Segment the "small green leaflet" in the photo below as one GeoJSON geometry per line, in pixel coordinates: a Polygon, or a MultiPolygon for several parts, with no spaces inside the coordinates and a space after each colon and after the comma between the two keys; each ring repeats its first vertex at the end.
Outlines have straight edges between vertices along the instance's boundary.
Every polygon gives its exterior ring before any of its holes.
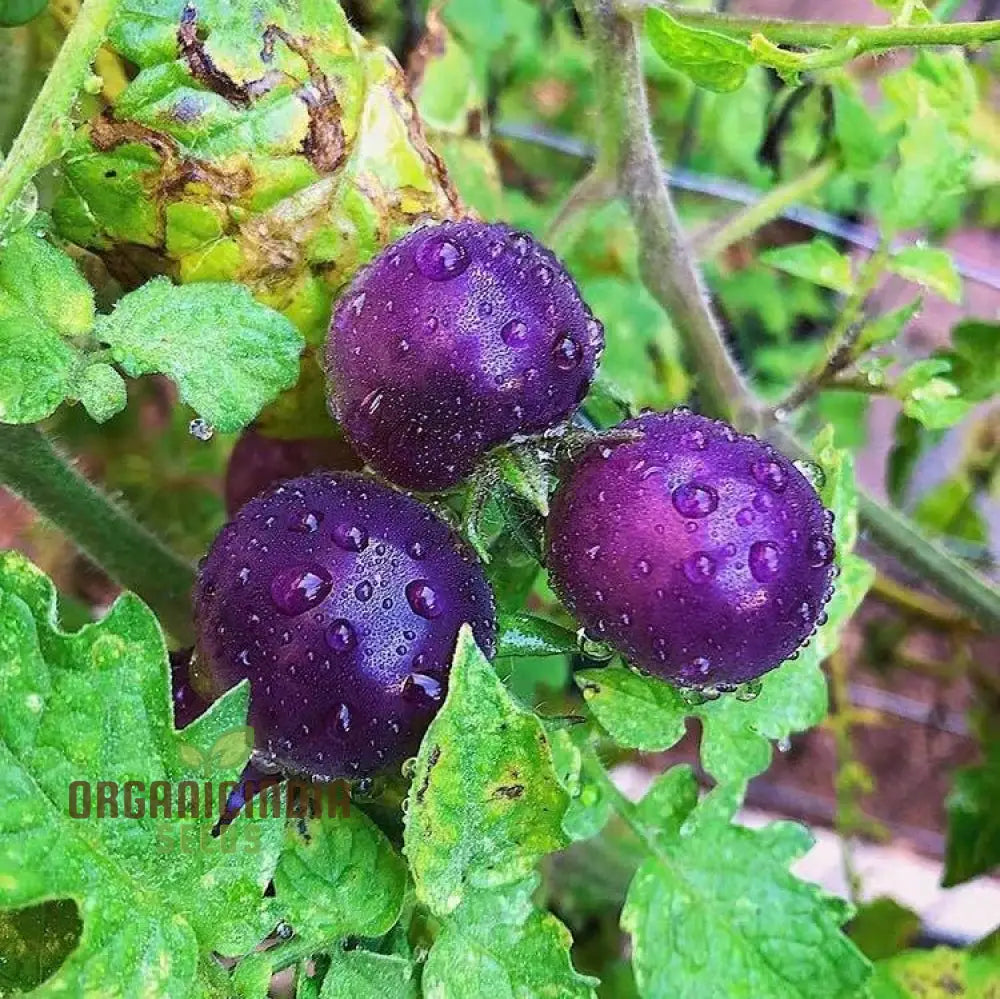
{"type": "MultiPolygon", "coordinates": [[[[0,816],[0,884],[5,908],[22,908],[53,897],[74,899],[84,927],[79,945],[34,996],[148,993],[170,999],[203,995],[205,967],[215,966],[213,952],[238,956],[253,948],[276,922],[264,894],[278,860],[284,821],[237,817],[227,832],[234,849],[225,853],[210,833],[215,818],[103,817],[69,818],[69,788],[72,781],[116,781],[118,809],[125,808],[125,782],[203,780],[206,775],[181,761],[181,744],[197,747],[204,757],[223,733],[243,726],[248,702],[247,686],[234,688],[180,735],[172,727],[169,665],[161,629],[148,608],[132,594],[121,596],[103,620],[67,634],[57,626],[55,592],[51,582],[19,553],[0,555],[0,799],[7,803],[0,816]]],[[[208,774],[216,784],[237,778],[241,763],[208,774]]]]}
{"type": "Polygon", "coordinates": [[[11,423],[32,423],[49,416],[74,390],[74,377],[83,355],[65,338],[87,334],[94,321],[94,299],[90,288],[68,256],[28,229],[21,229],[10,237],[0,256],[0,421],[11,423]]]}
{"type": "Polygon", "coordinates": [[[223,432],[237,432],[247,425],[268,402],[295,383],[299,373],[299,356],[305,342],[290,320],[254,300],[247,289],[234,284],[200,283],[177,288],[166,278],[157,278],[123,298],[110,315],[99,318],[94,334],[111,348],[116,360],[130,376],[164,372],[178,384],[181,397],[215,428],[223,432]]]}
{"type": "Polygon", "coordinates": [[[826,611],[828,619],[797,657],[761,677],[761,692],[750,702],[729,695],[701,704],[689,704],[677,689],[654,677],[637,674],[621,666],[578,671],[574,677],[599,724],[621,745],[650,751],[663,750],[675,744],[685,732],[686,717],[698,717],[702,724],[701,757],[706,770],[719,782],[742,782],[766,769],[771,759],[771,744],[820,723],[828,711],[828,694],[820,663],[837,647],[841,628],[858,607],[874,577],[872,566],[852,554],[857,532],[857,493],[850,454],[832,446],[832,428],[828,428],[814,443],[814,451],[824,471],[825,481],[820,491],[826,506],[836,513],[834,532],[841,573],[826,611]]]}
{"type": "Polygon", "coordinates": [[[853,290],[854,280],[849,259],[838,251],[825,239],[817,238],[809,242],[769,250],[761,254],[761,261],[792,275],[848,295],[853,290]]]}
{"type": "Polygon", "coordinates": [[[902,401],[904,414],[918,421],[929,430],[945,429],[960,421],[972,408],[973,403],[962,397],[959,388],[949,376],[952,364],[946,357],[937,356],[916,361],[903,373],[893,387],[893,394],[902,401]]]}
{"type": "Polygon", "coordinates": [[[908,322],[918,314],[923,304],[922,299],[918,298],[911,303],[877,317],[864,325],[860,333],[857,344],[858,350],[862,352],[892,341],[902,332],[908,322]]]}
{"type": "Polygon", "coordinates": [[[962,295],[962,283],[950,253],[944,249],[915,245],[894,252],[888,263],[888,269],[909,281],[919,284],[953,303],[960,303],[962,295]]]}
{"type": "Polygon", "coordinates": [[[580,644],[575,633],[553,622],[524,613],[500,613],[498,621],[498,656],[559,655],[572,655],[580,651],[580,644]]]}
{"type": "Polygon", "coordinates": [[[687,76],[698,86],[718,92],[726,92],[740,89],[754,60],[748,45],[720,33],[686,26],[662,9],[649,7],[646,13],[645,30],[652,47],[668,65],[687,76]]]}
{"type": "MultiPolygon", "coordinates": [[[[360,949],[346,950],[338,949],[329,953],[330,965],[319,993],[319,999],[418,999],[418,972],[413,962],[408,957],[396,954],[382,954],[360,949]]],[[[303,999],[300,992],[296,999],[303,999]]]]}
{"type": "Polygon", "coordinates": [[[869,964],[838,928],[850,915],[848,904],[793,876],[787,867],[812,846],[807,829],[782,821],[754,831],[731,823],[743,789],[718,788],[697,805],[697,786],[690,768],[680,767],[661,775],[634,811],[636,824],[646,827],[643,840],[649,854],[633,878],[622,914],[621,925],[632,937],[633,967],[640,995],[647,999],[701,999],[706,996],[746,996],[755,999],[855,999],[869,972],[869,964]]]}
{"type": "Polygon", "coordinates": [[[445,702],[422,741],[407,807],[404,847],[415,880],[418,898],[437,914],[446,915],[461,903],[466,892],[478,888],[493,888],[525,879],[542,857],[566,844],[559,822],[568,802],[555,774],[548,742],[538,717],[516,706],[466,627],[460,633],[445,702]]]}
{"type": "Polygon", "coordinates": [[[948,887],[963,883],[1000,865],[1000,815],[995,805],[1000,798],[1000,740],[995,740],[989,748],[985,764],[961,769],[955,775],[952,788],[946,800],[948,820],[946,859],[943,886],[948,887]]]}
{"type": "Polygon", "coordinates": [[[834,131],[846,168],[852,172],[865,173],[883,161],[887,153],[888,141],[880,131],[876,118],[850,79],[846,78],[835,83],[833,87],[834,115],[834,131]]]}

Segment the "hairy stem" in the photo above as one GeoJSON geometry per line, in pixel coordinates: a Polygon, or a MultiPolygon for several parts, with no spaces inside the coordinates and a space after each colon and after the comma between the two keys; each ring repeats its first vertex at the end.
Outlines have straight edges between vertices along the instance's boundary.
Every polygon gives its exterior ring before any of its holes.
{"type": "Polygon", "coordinates": [[[194,581],[193,569],[82,475],[54,447],[47,437],[34,426],[0,425],[0,481],[63,531],[117,582],[146,601],[178,643],[189,644],[192,636],[190,596],[194,581]]]}
{"type": "Polygon", "coordinates": [[[722,330],[707,302],[706,293],[689,254],[649,126],[649,114],[641,67],[636,27],[615,15],[606,0],[580,0],[578,7],[593,45],[599,89],[604,98],[601,121],[602,134],[595,171],[618,177],[618,192],[628,205],[639,239],[640,269],[644,283],[669,314],[682,339],[691,362],[701,374],[698,390],[707,408],[735,419],[754,418],[747,410],[756,407],[756,402],[725,345],[722,330]]]}
{"type": "MultiPolygon", "coordinates": [[[[706,410],[717,416],[727,416],[743,430],[757,432],[768,428],[793,456],[806,456],[802,445],[780,424],[775,425],[744,380],[730,354],[684,242],[652,136],[639,54],[637,27],[616,12],[610,0],[576,0],[595,59],[595,70],[602,103],[599,119],[602,127],[597,170],[613,165],[619,180],[619,193],[628,204],[639,239],[642,278],[653,295],[671,317],[700,376],[699,391],[706,410]]],[[[905,516],[862,493],[858,515],[874,541],[919,572],[945,596],[956,602],[988,629],[1000,629],[1000,593],[976,573],[928,540],[905,516]]]]}
{"type": "Polygon", "coordinates": [[[772,189],[759,200],[734,214],[720,226],[707,229],[702,237],[692,240],[692,247],[701,259],[713,259],[731,246],[750,236],[766,224],[782,216],[788,208],[801,202],[820,189],[835,174],[836,162],[832,158],[822,160],[799,176],[772,189]]]}
{"type": "Polygon", "coordinates": [[[6,159],[0,167],[0,221],[4,217],[34,175],[59,155],[73,104],[86,79],[112,16],[117,8],[118,0],[85,0],[41,89],[6,159]]]}
{"type": "Polygon", "coordinates": [[[714,31],[734,38],[749,39],[760,33],[772,43],[806,48],[842,46],[849,41],[855,42],[854,54],[915,46],[982,44],[1000,39],[1000,20],[969,22],[882,26],[839,22],[801,21],[722,14],[680,6],[663,0],[619,0],[618,7],[623,15],[641,24],[648,8],[660,8],[686,26],[714,31]]]}

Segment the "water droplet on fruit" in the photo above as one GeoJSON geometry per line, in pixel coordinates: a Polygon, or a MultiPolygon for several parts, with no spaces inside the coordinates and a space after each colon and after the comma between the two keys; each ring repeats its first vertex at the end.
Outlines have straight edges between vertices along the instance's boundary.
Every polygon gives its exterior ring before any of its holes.
{"type": "Polygon", "coordinates": [[[369,600],[373,593],[373,588],[371,583],[365,580],[357,584],[354,590],[355,595],[358,600],[364,602],[369,600]]]}
{"type": "Polygon", "coordinates": [[[756,541],[750,547],[748,562],[750,571],[754,578],[761,583],[768,582],[777,576],[780,570],[779,546],[772,541],[756,541]]]}
{"type": "Polygon", "coordinates": [[[289,530],[299,533],[313,533],[318,530],[323,514],[318,511],[307,511],[291,522],[289,526],[289,530]]]}
{"type": "Polygon", "coordinates": [[[735,516],[735,520],[738,525],[742,527],[746,527],[752,524],[755,518],[754,512],[749,508],[742,508],[735,516]]]}
{"type": "Polygon", "coordinates": [[[435,317],[431,316],[426,319],[423,325],[424,333],[431,334],[435,333],[438,328],[439,323],[435,317]]]}
{"type": "Polygon", "coordinates": [[[759,512],[766,513],[773,509],[776,501],[771,494],[761,492],[756,494],[752,502],[753,507],[759,512]]]}
{"type": "Polygon", "coordinates": [[[787,484],[787,474],[779,462],[770,458],[758,458],[751,466],[751,473],[757,481],[766,486],[774,492],[779,493],[783,491],[787,484]]]}
{"type": "Polygon", "coordinates": [[[469,264],[469,256],[464,246],[456,240],[443,233],[433,233],[425,239],[417,251],[415,260],[417,268],[426,278],[436,281],[444,281],[452,279],[465,271],[469,264]]]}
{"type": "Polygon", "coordinates": [[[700,451],[705,449],[707,445],[705,434],[700,430],[692,430],[682,435],[681,442],[690,449],[700,451]]]}
{"type": "Polygon", "coordinates": [[[426,554],[426,547],[419,541],[412,541],[407,550],[411,558],[415,560],[420,560],[424,558],[426,554]]]}
{"type": "Polygon", "coordinates": [[[807,555],[811,568],[821,568],[829,565],[834,560],[835,547],[832,539],[823,535],[812,535],[807,542],[807,555]]]}
{"type": "Polygon", "coordinates": [[[811,461],[797,460],[792,463],[808,481],[814,490],[818,491],[823,488],[826,482],[826,476],[821,466],[811,461]]]}
{"type": "Polygon", "coordinates": [[[407,780],[411,780],[416,772],[417,761],[416,757],[409,757],[402,762],[400,769],[401,775],[407,780]]]}
{"type": "Polygon", "coordinates": [[[201,441],[206,442],[212,439],[214,435],[214,429],[211,424],[201,418],[195,418],[190,421],[188,428],[190,435],[201,441]]]}
{"type": "Polygon", "coordinates": [[[522,348],[527,344],[529,331],[525,323],[517,319],[513,319],[506,323],[501,331],[501,338],[509,347],[516,348],[522,348]]]}
{"type": "Polygon", "coordinates": [[[361,405],[363,410],[370,416],[374,416],[381,404],[384,398],[384,392],[380,389],[375,389],[367,394],[362,401],[361,405]]]}
{"type": "Polygon", "coordinates": [[[705,583],[715,575],[717,567],[715,559],[708,552],[695,552],[683,560],[683,571],[688,580],[697,584],[705,583]]]}
{"type": "Polygon", "coordinates": [[[645,559],[639,559],[636,564],[636,571],[641,576],[647,576],[651,574],[652,570],[651,563],[645,559]]]}
{"type": "Polygon", "coordinates": [[[700,484],[696,482],[689,482],[679,486],[672,492],[672,501],[675,508],[681,516],[688,518],[701,518],[707,516],[716,510],[718,503],[718,494],[711,486],[700,484]]]}
{"type": "Polygon", "coordinates": [[[279,611],[290,616],[298,615],[318,605],[329,595],[333,582],[329,572],[320,565],[293,566],[281,571],[272,579],[270,590],[272,600],[279,611]]]}
{"type": "Polygon", "coordinates": [[[347,551],[360,552],[367,547],[369,540],[368,531],[360,525],[346,524],[338,524],[333,531],[333,539],[338,546],[347,551]]]}
{"type": "Polygon", "coordinates": [[[341,703],[334,709],[332,721],[332,727],[336,735],[340,737],[345,737],[349,734],[352,722],[351,713],[348,705],[341,703]]]}
{"type": "Polygon", "coordinates": [[[789,737],[786,736],[779,739],[776,744],[778,751],[782,753],[786,753],[790,751],[791,747],[791,742],[789,737]]]}
{"type": "Polygon", "coordinates": [[[579,344],[569,335],[562,335],[555,342],[552,353],[554,363],[561,371],[571,371],[579,365],[583,356],[583,351],[579,344]]]}
{"type": "Polygon", "coordinates": [[[248,582],[251,572],[249,567],[245,566],[238,571],[238,578],[241,584],[244,585],[248,582]]]}
{"type": "Polygon", "coordinates": [[[835,522],[835,513],[828,509],[824,509],[823,516],[824,526],[829,530],[831,530],[835,522]]]}
{"type": "Polygon", "coordinates": [[[531,248],[532,242],[531,237],[524,233],[516,233],[510,237],[510,245],[519,256],[523,257],[527,255],[531,248]]]}
{"type": "Polygon", "coordinates": [[[411,673],[405,677],[401,689],[402,696],[407,700],[416,703],[436,703],[440,701],[442,696],[442,687],[440,682],[432,676],[420,673],[411,673]]]}
{"type": "Polygon", "coordinates": [[[346,619],[340,618],[333,621],[328,625],[325,631],[326,642],[330,649],[336,653],[341,654],[347,653],[355,648],[357,641],[355,632],[351,624],[346,619]]]}
{"type": "Polygon", "coordinates": [[[535,277],[545,288],[551,285],[553,277],[551,269],[544,265],[538,265],[533,272],[535,277]]]}
{"type": "Polygon", "coordinates": [[[442,611],[443,607],[435,591],[426,580],[416,579],[408,583],[405,589],[407,599],[413,611],[417,614],[427,619],[436,618],[442,611]]]}
{"type": "Polygon", "coordinates": [[[484,301],[479,304],[477,308],[478,315],[485,318],[493,314],[493,306],[489,301],[484,301]]]}

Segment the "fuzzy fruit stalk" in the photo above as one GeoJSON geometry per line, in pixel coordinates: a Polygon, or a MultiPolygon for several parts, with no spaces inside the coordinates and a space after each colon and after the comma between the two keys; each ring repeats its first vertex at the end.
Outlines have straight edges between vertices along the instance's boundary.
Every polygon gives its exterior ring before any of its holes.
{"type": "Polygon", "coordinates": [[[246,677],[251,687],[249,722],[255,730],[255,763],[263,768],[324,778],[365,776],[396,765],[413,753],[444,696],[458,632],[463,623],[470,623],[479,646],[491,657],[495,650],[496,626],[492,592],[472,552],[431,510],[361,474],[320,473],[282,483],[247,503],[217,537],[199,573],[195,602],[200,666],[195,685],[214,697],[246,677]]]}
{"type": "Polygon", "coordinates": [[[831,515],[808,480],[788,459],[755,437],[738,434],[730,425],[681,410],[665,414],[647,414],[621,426],[643,432],[642,439],[613,446],[595,442],[568,471],[554,497],[549,525],[548,564],[555,591],[594,638],[610,643],[633,664],[680,685],[726,687],[753,680],[795,654],[822,621],[835,573],[831,515]]]}
{"type": "Polygon", "coordinates": [[[404,488],[433,492],[459,483],[488,451],[518,435],[539,433],[567,419],[588,391],[603,344],[603,329],[587,308],[569,274],[551,252],[509,226],[466,220],[420,228],[388,247],[358,275],[335,308],[326,353],[331,406],[352,444],[378,472],[404,488]]]}

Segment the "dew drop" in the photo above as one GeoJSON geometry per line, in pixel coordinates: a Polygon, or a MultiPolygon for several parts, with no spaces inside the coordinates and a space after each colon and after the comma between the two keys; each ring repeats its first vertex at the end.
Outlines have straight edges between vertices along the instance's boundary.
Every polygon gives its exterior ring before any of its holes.
{"type": "Polygon", "coordinates": [[[318,511],[307,511],[293,521],[289,526],[289,530],[299,533],[313,533],[317,531],[324,515],[318,511]]]}
{"type": "Polygon", "coordinates": [[[424,333],[431,334],[435,333],[439,325],[438,321],[435,317],[431,316],[424,321],[423,327],[424,333]]]}
{"type": "Polygon", "coordinates": [[[402,696],[407,700],[416,703],[436,703],[440,701],[442,696],[442,687],[440,682],[432,676],[420,673],[411,673],[405,677],[401,689],[402,696]]]}
{"type": "Polygon", "coordinates": [[[251,571],[249,567],[245,566],[238,571],[238,579],[242,585],[246,585],[251,575],[251,571]]]}
{"type": "Polygon", "coordinates": [[[519,257],[525,257],[531,249],[532,242],[531,237],[524,233],[515,233],[510,239],[510,245],[519,257]]]}
{"type": "Polygon", "coordinates": [[[501,331],[501,339],[510,347],[517,349],[524,347],[527,344],[529,331],[527,325],[519,319],[513,319],[506,323],[501,331]]]}
{"type": "Polygon", "coordinates": [[[762,681],[758,679],[754,679],[738,686],[734,693],[737,700],[745,702],[749,702],[755,700],[761,692],[762,688],[762,681]]]}
{"type": "Polygon", "coordinates": [[[758,541],[751,544],[748,560],[749,568],[752,575],[758,582],[765,583],[775,578],[780,570],[780,558],[778,545],[770,541],[758,541]]]}
{"type": "Polygon", "coordinates": [[[292,566],[277,573],[272,580],[270,587],[271,598],[278,610],[287,615],[292,616],[298,615],[318,605],[329,595],[333,584],[332,577],[321,565],[306,565],[292,566]]]}
{"type": "Polygon", "coordinates": [[[358,600],[364,602],[368,601],[371,597],[373,593],[373,588],[371,583],[366,580],[364,580],[357,584],[354,590],[355,595],[358,600]]]}
{"type": "Polygon", "coordinates": [[[742,527],[747,527],[751,525],[755,518],[754,512],[750,508],[746,507],[738,511],[735,516],[735,520],[738,525],[742,527]]]}
{"type": "Polygon", "coordinates": [[[705,435],[701,430],[691,430],[682,435],[681,442],[690,449],[700,451],[705,450],[707,443],[705,435]]]}
{"type": "Polygon", "coordinates": [[[211,424],[201,418],[195,418],[190,421],[188,428],[190,435],[201,441],[206,442],[212,439],[215,431],[211,424]]]}
{"type": "Polygon", "coordinates": [[[353,627],[346,619],[340,618],[333,621],[328,625],[325,631],[326,643],[333,652],[340,654],[346,653],[354,649],[357,643],[356,635],[353,627]]]}
{"type": "Polygon", "coordinates": [[[464,246],[455,239],[443,233],[433,233],[425,239],[417,251],[415,259],[417,268],[426,278],[436,281],[445,281],[456,277],[465,271],[469,264],[469,256],[464,246]]]}
{"type": "Polygon", "coordinates": [[[349,734],[352,722],[351,713],[348,705],[341,703],[334,709],[332,721],[332,727],[335,734],[341,738],[345,737],[349,734]]]}
{"type": "Polygon", "coordinates": [[[414,579],[406,585],[405,591],[408,602],[413,611],[420,616],[429,619],[436,618],[443,610],[442,604],[437,594],[427,581],[423,579],[414,579]]]}
{"type": "Polygon", "coordinates": [[[829,565],[834,560],[835,547],[832,539],[823,535],[812,535],[807,542],[807,555],[811,568],[822,568],[829,565]]]}
{"type": "Polygon", "coordinates": [[[368,546],[369,536],[365,528],[359,525],[347,524],[338,524],[333,531],[333,539],[338,546],[347,551],[360,552],[368,546]]]}
{"type": "Polygon", "coordinates": [[[641,576],[649,576],[652,571],[651,563],[645,559],[639,559],[636,564],[636,572],[641,576]]]}
{"type": "Polygon", "coordinates": [[[778,494],[785,489],[787,484],[787,474],[781,464],[773,458],[758,458],[751,466],[751,473],[756,480],[778,494]]]}
{"type": "Polygon", "coordinates": [[[535,278],[541,283],[543,287],[547,287],[551,285],[553,278],[552,272],[550,268],[544,265],[540,265],[535,268],[534,273],[535,278]]]}
{"type": "Polygon", "coordinates": [[[367,394],[362,401],[361,406],[364,411],[370,416],[374,416],[381,405],[384,398],[384,391],[381,389],[375,389],[367,394]]]}
{"type": "Polygon", "coordinates": [[[758,492],[755,496],[752,502],[754,509],[761,513],[766,513],[773,509],[776,501],[770,493],[758,492]]]}
{"type": "Polygon", "coordinates": [[[416,757],[409,757],[403,761],[400,768],[400,772],[404,779],[411,780],[415,774],[417,765],[417,761],[416,757]]]}
{"type": "Polygon", "coordinates": [[[790,751],[791,747],[791,742],[789,737],[786,736],[779,739],[776,744],[778,751],[782,753],[786,753],[790,751]]]}
{"type": "Polygon", "coordinates": [[[479,316],[485,318],[493,314],[493,306],[489,301],[484,301],[479,304],[477,308],[477,312],[479,316]]]}
{"type": "Polygon", "coordinates": [[[576,340],[566,333],[557,339],[554,345],[552,353],[554,363],[556,367],[563,371],[570,371],[578,367],[583,357],[583,350],[576,340]]]}
{"type": "Polygon", "coordinates": [[[689,482],[679,486],[672,492],[672,501],[675,508],[682,517],[689,518],[701,518],[707,516],[716,510],[718,503],[718,495],[715,489],[710,486],[694,482],[689,482]]]}
{"type": "Polygon", "coordinates": [[[422,560],[426,555],[426,547],[419,541],[414,541],[409,544],[407,549],[409,556],[415,560],[422,560]]]}
{"type": "Polygon", "coordinates": [[[823,488],[826,482],[826,476],[821,466],[814,462],[808,461],[797,460],[792,463],[808,481],[814,490],[818,491],[823,488]]]}
{"type": "Polygon", "coordinates": [[[685,575],[691,583],[700,584],[705,583],[715,575],[717,568],[715,559],[708,552],[695,552],[683,560],[683,570],[685,575]]]}

